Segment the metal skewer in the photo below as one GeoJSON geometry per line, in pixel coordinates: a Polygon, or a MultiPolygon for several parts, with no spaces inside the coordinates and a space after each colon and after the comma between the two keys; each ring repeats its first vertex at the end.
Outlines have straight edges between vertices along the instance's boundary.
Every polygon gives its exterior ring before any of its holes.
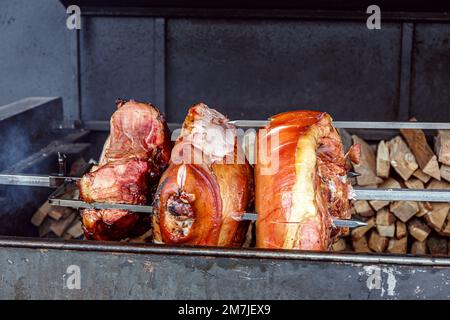
{"type": "MultiPolygon", "coordinates": [[[[377,122],[355,121],[333,121],[333,125],[337,128],[354,129],[426,129],[431,129],[435,130],[440,129],[450,129],[450,123],[426,122],[377,122]]],[[[228,122],[238,127],[247,128],[255,128],[262,127],[266,126],[269,122],[269,120],[234,120],[228,122]]]]}
{"type": "Polygon", "coordinates": [[[0,185],[8,185],[25,186],[46,187],[50,187],[55,188],[66,182],[76,181],[82,178],[78,177],[74,177],[55,175],[49,175],[27,174],[0,174],[0,185]]]}
{"type": "MultiPolygon", "coordinates": [[[[75,208],[86,209],[116,209],[127,210],[135,212],[144,213],[152,213],[153,209],[153,206],[135,205],[120,204],[98,203],[87,203],[80,200],[57,199],[49,198],[49,204],[57,206],[63,206],[75,208]]],[[[367,225],[367,223],[362,221],[356,220],[333,219],[333,225],[336,227],[343,227],[354,228],[367,225]]],[[[258,218],[256,213],[244,213],[241,220],[247,220],[254,221],[258,218]]],[[[294,221],[289,223],[295,223],[294,221]]]]}
{"type": "MultiPolygon", "coordinates": [[[[342,227],[355,228],[363,226],[366,226],[367,224],[366,222],[354,219],[340,219],[334,218],[333,221],[333,226],[336,227],[342,227]]],[[[257,214],[255,213],[244,213],[242,217],[242,220],[246,220],[255,221],[257,220],[257,214]]],[[[294,224],[295,224],[300,222],[286,222],[294,224]]]]}
{"type": "MultiPolygon", "coordinates": [[[[377,189],[373,188],[368,188],[354,187],[355,197],[356,200],[375,200],[398,201],[417,201],[440,202],[450,202],[450,190],[411,189],[387,189],[381,188],[377,189]]],[[[79,177],[44,175],[22,174],[0,174],[0,185],[32,186],[47,187],[57,187],[66,182],[68,183],[72,183],[80,179],[79,177]]]]}
{"type": "MultiPolygon", "coordinates": [[[[77,181],[81,179],[81,177],[74,177],[62,175],[50,175],[28,174],[0,174],[0,185],[30,186],[51,187],[56,187],[60,186],[63,182],[73,182],[77,181]]],[[[349,172],[348,175],[349,178],[360,176],[360,174],[356,172],[349,172]]]]}

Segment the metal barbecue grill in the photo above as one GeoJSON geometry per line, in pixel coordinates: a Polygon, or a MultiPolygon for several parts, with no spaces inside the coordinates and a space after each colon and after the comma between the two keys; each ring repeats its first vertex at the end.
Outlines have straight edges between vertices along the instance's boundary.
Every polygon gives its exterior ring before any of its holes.
{"type": "MultiPolygon", "coordinates": [[[[118,208],[147,214],[152,211],[152,206],[94,203],[84,203],[75,196],[67,197],[67,191],[74,189],[78,176],[69,175],[66,169],[79,157],[98,159],[110,126],[103,114],[106,110],[95,111],[98,102],[87,93],[82,98],[83,82],[89,86],[93,76],[82,78],[92,57],[84,52],[83,45],[89,46],[92,39],[81,40],[84,29],[72,32],[72,68],[75,74],[74,99],[67,101],[59,97],[31,97],[0,107],[0,129],[3,134],[0,161],[0,298],[147,298],[151,299],[204,298],[237,299],[259,298],[286,299],[298,298],[393,299],[450,298],[450,257],[330,252],[310,252],[245,248],[233,249],[208,247],[172,246],[153,244],[38,238],[37,231],[29,222],[31,216],[42,203],[47,201],[54,206],[77,208],[118,208]],[[67,286],[67,278],[71,275],[69,266],[78,266],[81,276],[81,287],[73,289],[67,286]]],[[[329,23],[363,22],[367,15],[349,3],[341,13],[323,6],[301,5],[293,9],[286,7],[272,12],[270,8],[260,7],[243,10],[235,7],[199,9],[183,7],[176,2],[166,5],[142,1],[111,1],[106,7],[104,2],[98,0],[89,2],[83,1],[70,1],[80,5],[88,26],[101,34],[104,26],[97,25],[101,19],[150,19],[154,38],[154,87],[150,89],[155,103],[168,117],[170,130],[179,128],[185,105],[173,108],[178,101],[166,87],[169,77],[175,74],[168,66],[174,57],[166,57],[166,50],[173,49],[176,37],[170,28],[176,29],[176,23],[187,23],[189,28],[196,29],[194,20],[201,24],[217,20],[225,26],[229,18],[241,25],[254,19],[275,19],[276,23],[319,22],[307,28],[322,28],[329,23]],[[169,19],[176,21],[174,27],[167,24],[169,19]]],[[[370,141],[393,137],[401,129],[424,129],[428,134],[440,129],[450,130],[450,120],[448,110],[426,122],[406,122],[411,111],[412,57],[415,27],[421,24],[441,24],[448,28],[449,16],[443,13],[426,12],[420,8],[401,10],[386,4],[386,26],[400,32],[399,73],[395,121],[381,121],[384,111],[368,110],[366,116],[379,121],[334,121],[335,127],[345,129],[370,141]]],[[[450,190],[388,189],[355,187],[356,199],[363,200],[450,202],[450,190]]],[[[263,127],[267,120],[255,120],[260,113],[254,112],[250,117],[247,109],[240,118],[239,111],[230,107],[232,123],[243,129],[263,127]]],[[[96,88],[101,92],[109,90],[99,81],[96,88]]],[[[268,107],[262,107],[262,119],[272,110],[268,107]]],[[[101,56],[102,50],[95,47],[95,52],[101,56]]],[[[245,219],[254,220],[250,212],[245,219]]],[[[171,83],[176,91],[179,83],[171,83]]],[[[61,1],[67,6],[73,3],[61,1]]],[[[443,8],[432,8],[437,12],[443,8]]],[[[121,94],[119,85],[115,88],[121,94]]]]}

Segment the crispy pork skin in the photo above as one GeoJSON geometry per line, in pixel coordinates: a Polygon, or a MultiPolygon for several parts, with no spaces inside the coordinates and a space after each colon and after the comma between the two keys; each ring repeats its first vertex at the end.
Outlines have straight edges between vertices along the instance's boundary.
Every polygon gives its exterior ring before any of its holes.
{"type": "MultiPolygon", "coordinates": [[[[255,203],[258,216],[256,227],[257,248],[266,248],[297,249],[304,250],[329,250],[333,238],[348,232],[348,229],[332,229],[332,217],[350,218],[350,201],[352,190],[347,178],[347,169],[342,144],[337,131],[332,125],[332,119],[327,113],[314,111],[294,111],[280,114],[271,118],[265,129],[258,132],[257,147],[257,159],[255,167],[255,203]]],[[[353,150],[350,156],[355,156],[353,150]]]]}
{"type": "Polygon", "coordinates": [[[253,175],[252,169],[241,152],[237,139],[236,128],[228,123],[228,119],[218,112],[201,103],[190,108],[179,137],[172,152],[170,165],[160,180],[154,203],[153,222],[154,238],[155,242],[170,244],[183,244],[213,246],[240,246],[244,239],[248,223],[241,221],[242,214],[248,209],[253,199],[253,175]]]}
{"type": "MultiPolygon", "coordinates": [[[[118,109],[113,115],[110,123],[111,131],[103,149],[99,164],[88,173],[83,176],[79,183],[80,197],[83,201],[92,202],[133,204],[143,205],[152,201],[152,194],[163,171],[168,165],[172,145],[167,124],[157,108],[149,104],[138,102],[132,100],[128,101],[118,100],[117,105],[118,109]]],[[[86,209],[81,212],[84,231],[87,239],[104,240],[120,240],[132,236],[137,236],[147,231],[151,226],[149,218],[140,213],[134,213],[124,210],[104,210],[86,209]]]]}

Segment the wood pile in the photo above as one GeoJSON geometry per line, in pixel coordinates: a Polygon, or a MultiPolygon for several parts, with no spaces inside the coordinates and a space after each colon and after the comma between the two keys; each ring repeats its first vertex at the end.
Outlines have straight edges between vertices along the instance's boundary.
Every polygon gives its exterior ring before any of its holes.
{"type": "MultiPolygon", "coordinates": [[[[333,251],[347,251],[403,254],[407,253],[418,254],[448,255],[450,247],[450,203],[436,203],[405,201],[369,201],[361,200],[354,202],[354,217],[368,222],[368,226],[353,229],[349,237],[340,240],[333,244],[333,251]]],[[[401,129],[399,135],[387,141],[380,141],[374,145],[368,143],[356,135],[352,136],[352,142],[361,144],[361,162],[353,165],[353,170],[361,174],[355,180],[355,185],[363,187],[376,188],[442,189],[450,189],[450,130],[439,130],[433,141],[428,140],[423,130],[409,129],[401,129]]]]}
{"type": "MultiPolygon", "coordinates": [[[[79,212],[75,208],[52,206],[46,201],[34,214],[29,222],[37,228],[39,237],[46,238],[58,238],[66,240],[75,239],[85,239],[79,212]]],[[[82,175],[87,166],[86,161],[82,158],[78,158],[72,165],[69,174],[69,176],[77,177],[82,175]]],[[[150,230],[140,236],[134,238],[126,239],[123,241],[135,243],[142,243],[149,242],[151,238],[151,230],[150,230]]],[[[79,195],[78,189],[75,188],[64,193],[63,197],[69,199],[73,198],[78,199],[79,195]]]]}
{"type": "Polygon", "coordinates": [[[38,228],[39,237],[53,238],[74,239],[80,238],[83,236],[83,232],[78,212],[72,208],[54,207],[46,202],[38,209],[31,219],[31,223],[38,228]]]}
{"type": "MultiPolygon", "coordinates": [[[[61,238],[66,240],[73,239],[79,239],[83,238],[83,233],[81,221],[77,210],[72,208],[51,206],[48,202],[45,202],[33,215],[30,222],[37,228],[39,237],[52,238],[61,238]]],[[[72,165],[69,174],[71,176],[77,176],[81,174],[80,170],[85,167],[87,163],[83,158],[78,158],[72,165]]],[[[67,194],[68,197],[75,197],[76,190],[72,190],[71,194],[67,194]]]]}

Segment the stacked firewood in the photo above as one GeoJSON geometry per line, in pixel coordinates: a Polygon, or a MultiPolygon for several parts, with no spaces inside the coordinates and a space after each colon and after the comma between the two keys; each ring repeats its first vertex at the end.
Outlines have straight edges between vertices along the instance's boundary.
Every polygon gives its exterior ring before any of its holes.
{"type": "Polygon", "coordinates": [[[38,209],[31,219],[31,223],[36,226],[40,237],[52,238],[73,239],[81,238],[83,235],[82,227],[77,210],[71,208],[59,207],[54,207],[46,202],[38,209]]]}
{"type": "MultiPolygon", "coordinates": [[[[67,207],[52,206],[46,201],[33,215],[30,222],[36,227],[39,237],[46,238],[58,238],[66,240],[75,239],[85,239],[79,212],[75,209],[67,207]]],[[[68,176],[79,176],[83,174],[87,166],[87,162],[82,158],[78,158],[72,165],[68,176]]],[[[151,238],[151,230],[150,230],[140,236],[133,238],[124,239],[123,241],[129,242],[140,243],[149,242],[151,238]]],[[[79,199],[79,193],[78,188],[74,188],[61,195],[61,196],[68,199],[79,199]]],[[[95,162],[93,159],[90,163],[95,162]]]]}
{"type": "MultiPolygon", "coordinates": [[[[367,226],[353,229],[350,236],[346,239],[341,239],[332,246],[335,251],[352,250],[358,252],[367,252],[405,254],[403,253],[445,255],[450,254],[450,203],[438,203],[403,201],[369,201],[361,200],[354,202],[354,216],[368,222],[367,226]]],[[[361,174],[356,179],[355,184],[362,187],[375,188],[443,189],[450,189],[450,131],[439,130],[433,141],[434,150],[430,147],[422,130],[402,129],[399,135],[388,141],[380,141],[374,145],[369,144],[356,135],[351,136],[353,142],[361,145],[361,162],[353,165],[353,170],[361,174]]]]}
{"type": "MultiPolygon", "coordinates": [[[[71,239],[78,239],[83,237],[83,233],[81,221],[77,210],[72,208],[51,206],[48,202],[45,202],[33,215],[30,222],[37,228],[39,237],[52,238],[60,238],[68,240],[71,239]]],[[[87,163],[82,157],[74,161],[70,169],[69,176],[77,176],[81,174],[80,170],[86,167],[87,163]]],[[[70,198],[77,197],[78,189],[67,191],[71,194],[64,195],[70,198]]]]}

